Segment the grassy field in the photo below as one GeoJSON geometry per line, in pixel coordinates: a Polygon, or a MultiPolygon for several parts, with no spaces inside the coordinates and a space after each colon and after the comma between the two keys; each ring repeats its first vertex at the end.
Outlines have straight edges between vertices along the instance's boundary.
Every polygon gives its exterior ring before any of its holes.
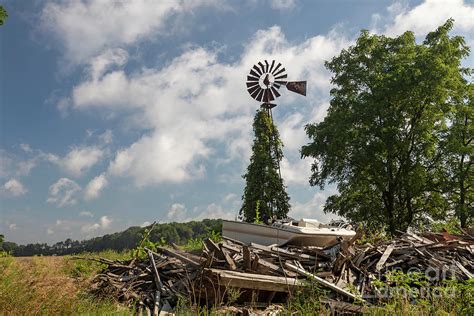
{"type": "MultiPolygon", "coordinates": [[[[87,291],[91,277],[100,268],[100,264],[82,260],[75,260],[71,257],[44,257],[0,258],[0,314],[11,315],[105,315],[129,315],[130,311],[111,301],[94,299],[87,291]]],[[[117,257],[117,254],[105,253],[107,257],[117,257]]]]}

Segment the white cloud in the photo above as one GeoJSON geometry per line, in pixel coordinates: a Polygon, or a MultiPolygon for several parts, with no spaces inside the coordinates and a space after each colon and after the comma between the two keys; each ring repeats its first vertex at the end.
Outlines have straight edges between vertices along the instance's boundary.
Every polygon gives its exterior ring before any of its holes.
{"type": "Polygon", "coordinates": [[[297,3],[297,1],[295,0],[270,0],[270,5],[273,9],[285,11],[289,11],[295,8],[297,3]]]}
{"type": "Polygon", "coordinates": [[[112,219],[107,216],[102,216],[100,219],[100,224],[101,228],[105,229],[109,228],[111,223],[112,223],[112,219]]]}
{"type": "Polygon", "coordinates": [[[102,0],[92,0],[86,1],[76,0],[64,2],[55,1],[47,3],[42,12],[41,18],[42,26],[53,34],[64,47],[66,59],[75,63],[80,63],[102,51],[111,48],[122,47],[136,43],[144,38],[153,38],[159,35],[171,35],[171,30],[170,22],[172,22],[183,14],[190,13],[197,8],[207,6],[223,8],[226,4],[222,1],[212,0],[192,0],[162,1],[144,0],[124,1],[102,0]]]}
{"type": "Polygon", "coordinates": [[[92,59],[90,63],[90,68],[89,72],[93,80],[98,80],[110,67],[117,66],[123,66],[127,62],[128,58],[128,53],[122,49],[118,48],[116,49],[110,49],[106,51],[100,55],[92,59]]]}
{"type": "Polygon", "coordinates": [[[142,227],[146,227],[152,224],[150,223],[152,222],[146,221],[144,222],[139,226],[142,227]]]}
{"type": "Polygon", "coordinates": [[[95,231],[101,228],[99,223],[89,223],[84,225],[81,228],[81,232],[86,233],[90,233],[95,231]]]}
{"type": "Polygon", "coordinates": [[[89,182],[84,190],[84,199],[88,201],[96,198],[99,197],[99,196],[101,192],[108,184],[105,174],[100,174],[102,175],[97,176],[89,182]]]}
{"type": "Polygon", "coordinates": [[[71,229],[75,224],[75,222],[74,221],[58,219],[55,224],[56,229],[64,231],[71,231],[71,229]]]}
{"type": "MultiPolygon", "coordinates": [[[[267,30],[258,31],[248,44],[239,60],[231,64],[219,63],[218,58],[219,50],[208,50],[198,47],[192,47],[161,69],[146,69],[129,75],[122,69],[111,69],[98,76],[92,61],[90,76],[74,88],[72,93],[73,107],[78,110],[85,109],[98,109],[113,113],[124,112],[129,123],[143,130],[144,134],[129,147],[118,150],[108,169],[110,175],[131,177],[138,186],[164,182],[181,182],[203,176],[206,171],[202,163],[216,158],[215,153],[224,146],[225,156],[219,155],[217,159],[225,163],[233,159],[248,160],[251,142],[251,121],[258,103],[252,100],[244,88],[245,75],[255,62],[267,58],[273,58],[287,65],[292,65],[289,75],[293,80],[306,79],[311,83],[308,92],[309,100],[318,100],[318,95],[327,93],[329,82],[329,74],[324,68],[324,62],[348,44],[344,37],[332,32],[326,36],[316,36],[296,45],[289,43],[278,26],[267,30]]],[[[288,148],[295,151],[304,138],[303,125],[308,121],[295,115],[295,122],[288,122],[292,130],[284,135],[288,148]]],[[[301,97],[285,92],[281,103],[289,104],[302,101],[301,97]]],[[[311,108],[319,105],[304,100],[298,111],[311,113],[311,108]]]]}
{"type": "Polygon", "coordinates": [[[307,137],[303,127],[305,124],[309,123],[301,113],[296,112],[291,114],[282,121],[277,127],[280,133],[280,137],[283,143],[285,148],[290,150],[296,152],[302,148],[300,147],[308,141],[307,137]]]}
{"type": "Polygon", "coordinates": [[[32,170],[37,166],[38,162],[38,158],[36,157],[28,160],[22,161],[17,162],[17,167],[16,174],[21,176],[25,176],[29,175],[32,170]]]}
{"type": "Polygon", "coordinates": [[[295,161],[291,162],[285,157],[281,161],[280,165],[282,177],[287,185],[292,183],[299,184],[308,184],[310,174],[311,174],[311,159],[295,159],[295,161]]]}
{"type": "Polygon", "coordinates": [[[20,148],[26,153],[31,153],[32,151],[32,149],[30,145],[25,143],[21,143],[23,144],[20,144],[20,148]]]}
{"type": "Polygon", "coordinates": [[[98,136],[99,141],[103,144],[106,145],[108,145],[112,143],[113,141],[113,133],[112,131],[108,129],[103,133],[98,136]]]}
{"type": "Polygon", "coordinates": [[[337,190],[333,187],[327,187],[324,191],[320,191],[316,192],[310,200],[303,203],[298,203],[300,202],[293,203],[292,208],[288,215],[296,219],[305,218],[311,218],[316,219],[322,222],[328,222],[332,219],[339,219],[338,215],[330,214],[325,214],[323,211],[326,200],[329,196],[337,193],[337,190]]]}
{"type": "Polygon", "coordinates": [[[97,146],[82,146],[78,147],[73,147],[66,156],[62,157],[57,156],[52,154],[47,154],[47,159],[51,162],[58,165],[62,169],[66,172],[72,175],[76,176],[80,176],[87,171],[92,167],[98,163],[104,157],[105,153],[103,149],[97,146]]]}
{"type": "Polygon", "coordinates": [[[18,229],[17,225],[14,223],[12,223],[8,225],[9,229],[9,230],[13,231],[18,229]]]}
{"type": "Polygon", "coordinates": [[[414,31],[417,34],[422,35],[434,30],[448,19],[455,18],[455,29],[464,32],[470,32],[474,27],[474,5],[466,3],[462,0],[426,0],[413,8],[406,7],[400,2],[395,2],[389,9],[389,13],[393,15],[393,21],[385,26],[385,34],[392,36],[400,34],[408,30],[414,31]]]}
{"type": "Polygon", "coordinates": [[[4,195],[14,197],[18,197],[23,195],[27,193],[28,191],[21,182],[16,179],[11,178],[13,179],[8,180],[3,186],[2,190],[4,195]]]}
{"type": "Polygon", "coordinates": [[[84,217],[92,217],[95,215],[92,212],[88,211],[81,211],[79,214],[79,216],[84,217]]]}
{"type": "Polygon", "coordinates": [[[25,176],[29,175],[32,170],[36,167],[39,160],[38,156],[28,159],[15,155],[4,150],[0,149],[0,178],[12,177],[13,176],[18,177],[25,176]]]}
{"type": "Polygon", "coordinates": [[[47,228],[47,234],[49,235],[53,235],[55,233],[53,229],[49,228],[47,228]]]}
{"type": "Polygon", "coordinates": [[[203,207],[196,207],[189,211],[184,204],[178,203],[174,203],[168,211],[167,217],[169,221],[184,222],[195,220],[199,220],[216,218],[227,219],[235,219],[236,212],[233,210],[229,210],[222,207],[222,205],[216,203],[212,203],[203,207]]]}
{"type": "Polygon", "coordinates": [[[186,218],[188,210],[187,209],[184,204],[176,203],[173,203],[168,211],[167,216],[168,220],[173,221],[184,221],[186,218]]]}
{"type": "Polygon", "coordinates": [[[49,187],[49,195],[47,199],[47,202],[55,204],[59,207],[69,206],[73,205],[77,203],[77,197],[81,189],[79,185],[75,182],[67,178],[61,178],[49,187]]]}
{"type": "Polygon", "coordinates": [[[107,216],[102,216],[99,221],[100,222],[94,223],[87,223],[81,226],[81,232],[86,233],[91,233],[98,230],[102,230],[103,231],[109,229],[111,224],[114,220],[107,216]]]}
{"type": "Polygon", "coordinates": [[[233,210],[228,210],[224,208],[220,205],[215,203],[212,203],[208,205],[203,210],[199,210],[199,208],[196,208],[195,212],[197,211],[198,213],[193,215],[191,219],[188,220],[193,220],[214,219],[216,218],[232,220],[236,218],[236,212],[233,210]]]}

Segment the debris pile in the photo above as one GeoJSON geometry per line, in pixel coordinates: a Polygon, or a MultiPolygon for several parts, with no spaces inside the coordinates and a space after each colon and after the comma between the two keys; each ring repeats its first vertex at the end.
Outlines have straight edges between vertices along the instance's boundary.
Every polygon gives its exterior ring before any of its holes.
{"type": "Polygon", "coordinates": [[[183,251],[174,244],[173,248],[157,247],[156,252],[146,248],[147,258],[124,261],[112,261],[104,259],[95,259],[108,266],[94,278],[94,290],[102,295],[111,295],[120,301],[152,314],[173,312],[181,298],[198,305],[245,304],[264,308],[274,303],[284,303],[296,289],[304,290],[309,282],[314,282],[329,293],[329,297],[324,300],[331,308],[349,310],[354,312],[361,311],[361,306],[375,302],[380,294],[373,281],[382,279],[388,271],[395,270],[426,273],[430,284],[435,285],[445,279],[467,280],[474,278],[474,238],[467,235],[431,234],[420,235],[406,233],[395,239],[374,244],[357,244],[360,232],[351,239],[326,248],[288,246],[284,247],[266,246],[253,243],[247,244],[226,238],[218,243],[205,238],[202,252],[198,255],[183,251]]]}

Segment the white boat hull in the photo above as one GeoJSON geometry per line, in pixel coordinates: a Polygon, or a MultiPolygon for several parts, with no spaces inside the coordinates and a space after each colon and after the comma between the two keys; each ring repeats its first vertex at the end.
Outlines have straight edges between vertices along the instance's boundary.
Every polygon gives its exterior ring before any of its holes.
{"type": "Polygon", "coordinates": [[[326,247],[335,244],[338,238],[349,239],[355,235],[355,231],[339,228],[316,228],[300,227],[288,225],[279,225],[278,227],[267,225],[258,224],[234,221],[223,220],[223,225],[222,232],[223,236],[243,242],[248,244],[253,242],[264,245],[278,245],[280,246],[290,244],[292,245],[326,247]]]}

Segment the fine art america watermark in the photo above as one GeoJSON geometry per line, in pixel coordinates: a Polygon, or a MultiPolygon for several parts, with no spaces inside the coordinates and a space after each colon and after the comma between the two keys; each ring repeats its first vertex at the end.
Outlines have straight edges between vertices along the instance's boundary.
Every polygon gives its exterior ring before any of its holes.
{"type": "MultiPolygon", "coordinates": [[[[401,297],[412,300],[427,298],[452,298],[456,296],[456,286],[443,286],[443,282],[453,280],[457,267],[453,265],[447,267],[443,265],[443,268],[429,267],[424,270],[416,267],[412,267],[405,273],[403,273],[402,269],[396,268],[390,271],[390,275],[395,275],[397,274],[406,276],[405,280],[387,280],[384,286],[380,286],[376,288],[375,293],[368,293],[364,294],[363,298],[368,298],[385,299],[397,297],[401,297]],[[412,282],[410,282],[410,276],[412,276],[412,282]]],[[[380,274],[378,276],[378,280],[384,279],[384,275],[380,274]]]]}

